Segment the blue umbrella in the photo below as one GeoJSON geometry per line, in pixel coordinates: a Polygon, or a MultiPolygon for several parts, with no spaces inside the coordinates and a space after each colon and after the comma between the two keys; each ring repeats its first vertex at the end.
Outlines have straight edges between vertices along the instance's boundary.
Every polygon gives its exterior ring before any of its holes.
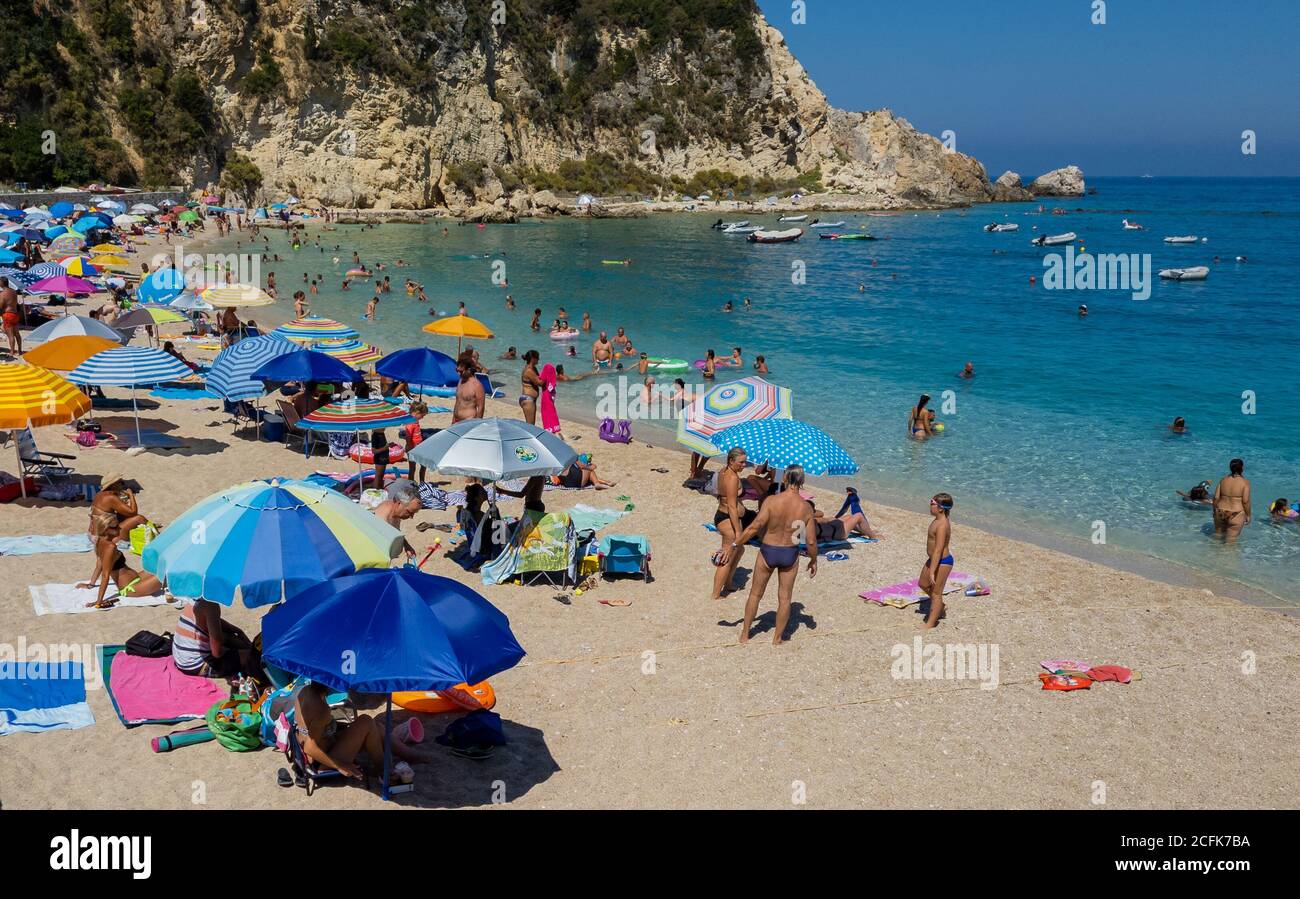
{"type": "Polygon", "coordinates": [[[265,394],[266,388],[264,383],[251,377],[254,372],[271,359],[289,353],[304,352],[301,348],[291,342],[267,335],[243,339],[221,352],[214,361],[206,377],[206,385],[209,392],[225,399],[235,401],[259,398],[265,394]]]}
{"type": "Polygon", "coordinates": [[[423,387],[443,387],[458,383],[459,379],[455,361],[449,355],[427,348],[420,347],[400,350],[388,355],[376,365],[376,372],[393,380],[423,387]]]}
{"type": "Polygon", "coordinates": [[[66,268],[56,263],[48,262],[44,262],[33,266],[27,270],[30,275],[34,276],[36,280],[40,280],[62,276],[67,274],[66,268]]]}
{"type": "Polygon", "coordinates": [[[16,244],[21,239],[19,235],[13,231],[0,231],[0,246],[8,247],[16,244]]]}
{"type": "Polygon", "coordinates": [[[50,214],[55,218],[61,218],[71,214],[74,210],[73,203],[62,201],[56,203],[49,207],[50,214]]]}
{"type": "Polygon", "coordinates": [[[61,224],[44,229],[43,233],[45,237],[51,240],[63,234],[67,234],[69,229],[65,226],[61,224]]]}
{"type": "Polygon", "coordinates": [[[8,249],[0,249],[0,263],[8,264],[22,260],[24,258],[22,254],[16,252],[8,249]]]}
{"type": "Polygon", "coordinates": [[[142,280],[137,291],[137,299],[143,303],[169,303],[184,293],[187,287],[184,276],[180,271],[174,268],[162,268],[151,273],[142,280]]]}
{"type": "Polygon", "coordinates": [[[37,281],[42,279],[25,271],[13,268],[0,268],[0,276],[6,277],[11,284],[20,289],[26,288],[37,281]]]}
{"type": "Polygon", "coordinates": [[[385,725],[384,796],[388,796],[392,691],[439,691],[464,683],[475,684],[516,665],[526,654],[510,630],[507,617],[479,594],[457,581],[408,568],[368,570],[322,582],[277,607],[263,618],[263,660],[280,668],[304,676],[333,689],[389,694],[385,725]]]}
{"type": "Polygon", "coordinates": [[[749,421],[723,430],[711,436],[710,440],[722,453],[736,447],[744,449],[750,461],[756,464],[765,463],[777,469],[799,464],[810,476],[851,475],[858,471],[858,466],[845,450],[823,431],[810,424],[790,419],[773,419],[769,418],[749,421]]]}
{"type": "Polygon", "coordinates": [[[17,234],[19,238],[25,238],[31,241],[45,242],[45,236],[44,231],[31,227],[23,227],[8,233],[17,234]]]}
{"type": "Polygon", "coordinates": [[[335,384],[349,384],[363,377],[362,373],[326,354],[309,350],[274,357],[250,374],[250,378],[256,380],[282,382],[295,381],[303,383],[312,382],[335,384]]]}

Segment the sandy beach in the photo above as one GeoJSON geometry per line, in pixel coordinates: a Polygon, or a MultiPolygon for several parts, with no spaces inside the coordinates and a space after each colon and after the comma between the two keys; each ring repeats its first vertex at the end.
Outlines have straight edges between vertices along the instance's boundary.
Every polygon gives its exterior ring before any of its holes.
{"type": "MultiPolygon", "coordinates": [[[[548,508],[620,507],[625,493],[636,508],[603,532],[644,534],[652,543],[655,582],[606,582],[563,606],[552,587],[486,586],[437,553],[424,570],[470,583],[506,613],[528,655],[519,666],[493,679],[510,743],[485,763],[466,760],[436,748],[417,770],[417,788],[390,807],[647,808],[1087,808],[1300,807],[1300,785],[1290,769],[1300,712],[1275,689],[1300,674],[1300,621],[1271,609],[1143,578],[965,526],[955,508],[953,547],[958,569],[987,579],[991,596],[950,598],[948,617],[925,643],[981,645],[997,653],[996,686],[976,679],[894,677],[894,660],[918,636],[918,611],[866,604],[858,592],[914,578],[923,560],[927,515],[863,502],[884,541],[850,548],[847,561],[822,561],[816,580],[799,575],[789,644],[771,645],[776,587],[760,608],[759,633],[747,646],[737,643],[746,590],[710,601],[713,499],[683,488],[687,457],[658,438],[625,446],[601,443],[591,427],[568,422],[563,433],[617,489],[547,492],[548,508]],[[1128,666],[1142,675],[1131,684],[1099,683],[1086,691],[1059,694],[1039,689],[1040,659],[1073,658],[1128,666]],[[627,607],[602,606],[601,599],[629,599],[627,607]]],[[[379,796],[355,787],[328,787],[312,796],[274,784],[283,756],[271,750],[235,755],[213,742],[158,755],[148,741],[171,727],[122,728],[103,689],[88,695],[97,723],[86,729],[5,736],[0,796],[5,808],[374,808],[379,796]]],[[[79,449],[59,426],[35,431],[42,450],[75,453],[76,482],[118,470],[139,484],[140,508],[164,526],[201,498],[239,481],[348,467],[255,439],[251,428],[237,433],[217,401],[172,401],[141,397],[141,422],[180,439],[186,446],[129,456],[114,448],[79,449]]],[[[121,643],[138,630],[174,631],[177,612],[170,606],[36,617],[27,586],[87,579],[94,560],[84,553],[1,557],[0,641],[12,645],[121,643]]],[[[77,534],[86,529],[87,504],[21,500],[0,508],[0,535],[77,534]]],[[[438,531],[416,532],[418,522],[452,522],[452,512],[423,511],[404,528],[421,556],[438,531]]],[[[130,406],[96,415],[110,432],[129,428],[130,406]]],[[[254,634],[261,613],[238,606],[225,615],[254,634]]],[[[488,415],[518,417],[517,406],[489,399],[488,415]]],[[[834,511],[841,497],[820,491],[817,506],[834,511]]],[[[748,580],[753,549],[741,561],[739,579],[748,580]]],[[[444,426],[450,415],[433,413],[424,425],[444,426]]],[[[446,721],[426,716],[429,732],[440,733],[446,721]]],[[[506,500],[503,511],[518,514],[520,500],[506,500]]]]}

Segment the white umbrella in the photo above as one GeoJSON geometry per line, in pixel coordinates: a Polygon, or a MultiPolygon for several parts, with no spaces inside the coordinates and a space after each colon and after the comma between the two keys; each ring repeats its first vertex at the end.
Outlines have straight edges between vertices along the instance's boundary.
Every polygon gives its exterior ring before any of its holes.
{"type": "Polygon", "coordinates": [[[24,343],[34,346],[62,337],[85,335],[101,337],[123,343],[128,339],[124,335],[98,320],[83,316],[65,315],[39,326],[24,336],[24,343]]]}
{"type": "Polygon", "coordinates": [[[577,452],[553,433],[518,420],[491,418],[466,420],[440,431],[414,448],[407,458],[445,474],[496,480],[560,474],[569,468],[577,458],[577,452]]]}
{"type": "Polygon", "coordinates": [[[215,310],[213,306],[197,295],[190,293],[184,293],[167,304],[172,308],[188,312],[207,312],[215,310]]]}
{"type": "Polygon", "coordinates": [[[146,203],[136,203],[130,209],[131,214],[154,214],[160,212],[159,207],[146,203]]]}

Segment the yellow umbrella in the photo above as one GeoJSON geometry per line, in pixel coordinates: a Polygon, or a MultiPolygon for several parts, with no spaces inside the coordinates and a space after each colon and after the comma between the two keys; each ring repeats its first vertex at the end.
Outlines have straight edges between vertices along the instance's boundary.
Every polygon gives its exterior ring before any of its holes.
{"type": "Polygon", "coordinates": [[[118,342],[98,336],[88,335],[72,335],[53,339],[23,354],[23,359],[34,365],[49,369],[64,371],[71,371],[91,356],[104,350],[121,346],[118,342]]]}
{"type": "Polygon", "coordinates": [[[456,337],[458,341],[458,352],[459,354],[462,339],[490,339],[495,336],[482,322],[464,315],[456,315],[440,319],[423,326],[423,331],[441,336],[456,337]]]}
{"type": "Polygon", "coordinates": [[[113,254],[106,254],[93,257],[90,261],[92,265],[102,269],[118,269],[127,268],[131,265],[130,261],[120,256],[113,254]]]}
{"type": "Polygon", "coordinates": [[[200,296],[215,308],[267,306],[274,303],[274,299],[255,285],[237,284],[235,285],[223,285],[207,287],[200,292],[200,296]]]}
{"type": "MultiPolygon", "coordinates": [[[[0,363],[0,428],[15,431],[30,427],[36,427],[64,423],[74,420],[90,408],[90,399],[71,383],[43,368],[24,363],[0,363]]],[[[22,469],[21,452],[15,439],[15,448],[18,455],[20,473],[22,469]]],[[[25,480],[20,477],[20,491],[25,498],[25,480]]]]}
{"type": "Polygon", "coordinates": [[[125,252],[124,247],[110,243],[102,243],[90,248],[90,251],[96,253],[105,253],[118,254],[125,252]]]}

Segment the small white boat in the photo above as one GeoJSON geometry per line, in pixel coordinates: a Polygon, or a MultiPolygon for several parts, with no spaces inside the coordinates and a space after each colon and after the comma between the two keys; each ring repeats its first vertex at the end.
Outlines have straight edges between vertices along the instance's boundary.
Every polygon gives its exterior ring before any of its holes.
{"type": "Polygon", "coordinates": [[[1196,243],[1201,239],[1193,235],[1187,235],[1185,236],[1168,236],[1164,238],[1164,243],[1175,244],[1192,244],[1196,243]]]}
{"type": "Polygon", "coordinates": [[[1019,227],[1019,223],[991,223],[984,226],[984,231],[989,232],[997,233],[1018,231],[1019,227]]]}
{"type": "Polygon", "coordinates": [[[1177,268],[1161,270],[1158,274],[1161,279],[1180,281],[1196,281],[1205,280],[1209,273],[1209,268],[1205,266],[1198,266],[1189,268],[1177,268]]]}
{"type": "Polygon", "coordinates": [[[847,224],[843,221],[829,222],[822,222],[818,221],[808,225],[812,229],[817,229],[838,228],[843,227],[847,224]]]}
{"type": "Polygon", "coordinates": [[[744,227],[750,224],[748,220],[744,220],[733,222],[723,222],[720,218],[719,221],[711,227],[715,230],[727,231],[732,228],[744,227]]]}
{"type": "Polygon", "coordinates": [[[1122,222],[1124,230],[1145,230],[1145,227],[1135,222],[1131,222],[1127,219],[1123,219],[1122,222]]]}
{"type": "Polygon", "coordinates": [[[770,231],[758,230],[747,237],[748,242],[763,243],[780,243],[797,241],[804,233],[802,228],[793,228],[788,230],[778,231],[770,231]]]}
{"type": "Polygon", "coordinates": [[[751,226],[747,224],[737,224],[725,228],[723,234],[752,234],[763,229],[759,226],[751,226]]]}
{"type": "Polygon", "coordinates": [[[798,215],[784,216],[780,217],[778,221],[783,223],[790,222],[790,223],[797,222],[802,222],[807,220],[808,216],[806,213],[802,215],[798,215]]]}
{"type": "Polygon", "coordinates": [[[1050,236],[1042,235],[1032,240],[1031,244],[1037,246],[1052,246],[1073,243],[1077,238],[1076,232],[1067,232],[1063,234],[1050,236]]]}

